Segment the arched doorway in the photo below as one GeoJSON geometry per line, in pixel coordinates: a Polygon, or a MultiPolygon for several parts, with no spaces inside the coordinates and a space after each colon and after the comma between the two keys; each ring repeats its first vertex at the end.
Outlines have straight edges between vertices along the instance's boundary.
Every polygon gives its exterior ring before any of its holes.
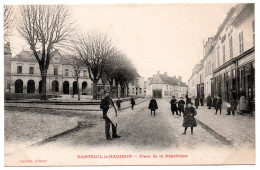
{"type": "Polygon", "coordinates": [[[77,83],[77,81],[74,81],[73,84],[73,94],[78,94],[77,83]]]}
{"type": "Polygon", "coordinates": [[[66,80],[63,84],[63,93],[65,94],[69,94],[69,82],[67,81],[66,80]]]}
{"type": "Polygon", "coordinates": [[[27,83],[27,93],[35,93],[35,82],[33,80],[29,80],[27,83]]]}
{"type": "Polygon", "coordinates": [[[87,82],[84,81],[82,84],[82,94],[85,95],[87,94],[87,82]]]}
{"type": "Polygon", "coordinates": [[[39,93],[42,93],[42,79],[39,83],[39,93]]]}
{"type": "Polygon", "coordinates": [[[15,93],[23,93],[23,81],[19,79],[15,81],[15,93]]]}
{"type": "Polygon", "coordinates": [[[54,80],[52,83],[52,92],[58,92],[59,90],[59,84],[57,80],[54,80]]]}

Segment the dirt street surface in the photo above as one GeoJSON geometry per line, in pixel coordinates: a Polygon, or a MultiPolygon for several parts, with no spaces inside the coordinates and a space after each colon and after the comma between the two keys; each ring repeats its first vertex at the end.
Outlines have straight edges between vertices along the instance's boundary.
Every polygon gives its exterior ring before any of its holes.
{"type": "MultiPolygon", "coordinates": [[[[49,159],[48,165],[56,165],[60,164],[54,159],[65,162],[69,165],[102,164],[114,164],[108,159],[81,159],[79,155],[87,155],[92,154],[96,155],[113,154],[130,154],[135,160],[131,161],[123,159],[122,161],[116,160],[116,164],[138,164],[139,158],[143,155],[164,154],[178,154],[188,155],[187,159],[162,159],[152,160],[147,158],[145,164],[185,164],[188,158],[189,163],[197,164],[213,162],[213,163],[224,162],[228,164],[234,163],[242,158],[237,155],[238,150],[232,146],[227,145],[208,132],[199,125],[194,128],[194,133],[192,136],[189,128],[186,135],[182,135],[184,128],[182,127],[183,117],[173,116],[170,110],[170,104],[167,100],[159,99],[157,101],[159,109],[156,111],[156,115],[151,115],[148,109],[149,100],[135,106],[134,110],[128,108],[118,113],[118,124],[117,133],[122,137],[108,141],[105,137],[105,122],[101,116],[95,117],[91,120],[86,117],[86,121],[90,123],[91,125],[68,134],[64,135],[46,143],[28,148],[27,150],[18,152],[14,155],[9,155],[6,159],[20,160],[24,157],[15,157],[18,155],[22,155],[30,153],[32,157],[39,157],[39,159],[49,159]]],[[[250,152],[248,158],[253,160],[254,152],[250,152]]],[[[244,150],[239,153],[245,154],[250,151],[244,151],[244,150]]]]}

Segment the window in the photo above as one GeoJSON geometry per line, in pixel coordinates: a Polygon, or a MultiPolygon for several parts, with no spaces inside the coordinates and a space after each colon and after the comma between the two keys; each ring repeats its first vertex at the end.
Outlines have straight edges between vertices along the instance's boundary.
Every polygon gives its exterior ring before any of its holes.
{"type": "Polygon", "coordinates": [[[69,70],[67,69],[65,69],[65,76],[68,76],[69,74],[69,70]]]}
{"type": "Polygon", "coordinates": [[[255,20],[252,21],[252,25],[253,37],[253,45],[255,45],[255,20]]]}
{"type": "Polygon", "coordinates": [[[220,65],[220,61],[219,50],[219,46],[217,49],[217,62],[218,68],[220,65]]]}
{"type": "Polygon", "coordinates": [[[243,36],[243,31],[239,33],[239,51],[241,55],[244,51],[243,37],[243,36]]]}
{"type": "Polygon", "coordinates": [[[54,75],[58,75],[58,68],[54,68],[54,75]]]}
{"type": "Polygon", "coordinates": [[[225,62],[225,46],[224,44],[222,48],[223,56],[223,65],[225,62]]]}
{"type": "Polygon", "coordinates": [[[84,73],[84,77],[87,77],[87,70],[84,70],[83,75],[84,73]]]}
{"type": "Polygon", "coordinates": [[[233,47],[232,36],[230,36],[229,39],[229,44],[230,54],[230,58],[233,58],[233,47]]]}
{"type": "Polygon", "coordinates": [[[22,66],[17,66],[17,73],[20,74],[22,73],[22,66]]]}
{"type": "Polygon", "coordinates": [[[29,74],[34,74],[34,67],[29,67],[29,74]]]}

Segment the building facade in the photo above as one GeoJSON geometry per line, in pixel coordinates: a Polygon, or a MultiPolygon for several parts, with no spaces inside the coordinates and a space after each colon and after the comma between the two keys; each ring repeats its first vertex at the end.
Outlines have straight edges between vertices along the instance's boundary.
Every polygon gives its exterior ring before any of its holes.
{"type": "MultiPolygon", "coordinates": [[[[32,51],[22,51],[14,57],[10,59],[11,63],[11,76],[10,93],[41,93],[42,80],[38,62],[33,55],[32,51]]],[[[46,88],[47,93],[68,94],[78,94],[77,87],[77,83],[74,77],[74,71],[73,67],[70,63],[70,58],[67,56],[62,56],[58,51],[54,51],[53,56],[50,62],[49,68],[47,73],[46,88]]],[[[84,95],[87,94],[92,94],[92,82],[89,77],[87,69],[83,69],[80,73],[79,84],[79,93],[84,95]]]]}
{"type": "Polygon", "coordinates": [[[185,96],[187,93],[188,86],[184,83],[182,81],[180,75],[178,78],[174,77],[169,77],[166,72],[164,74],[160,74],[159,70],[157,73],[157,74],[152,77],[148,78],[146,90],[146,96],[148,97],[165,98],[170,98],[173,96],[174,96],[178,99],[181,97],[185,98],[185,96]]]}
{"type": "MultiPolygon", "coordinates": [[[[240,4],[231,8],[223,22],[219,27],[217,32],[212,39],[210,37],[204,46],[204,55],[200,64],[203,64],[204,76],[204,82],[199,81],[200,77],[197,77],[197,85],[204,85],[204,94],[206,95],[211,94],[212,96],[217,94],[221,96],[222,100],[228,102],[232,99],[239,100],[241,95],[245,95],[249,104],[249,108],[254,108],[255,94],[255,19],[254,4],[240,4]]],[[[195,76],[193,73],[189,81],[189,94],[195,86],[190,82],[195,76]]]]}

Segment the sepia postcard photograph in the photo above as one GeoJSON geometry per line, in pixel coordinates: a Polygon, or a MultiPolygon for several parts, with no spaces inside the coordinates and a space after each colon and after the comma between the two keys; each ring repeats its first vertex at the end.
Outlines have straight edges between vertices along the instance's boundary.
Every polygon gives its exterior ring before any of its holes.
{"type": "Polygon", "coordinates": [[[61,1],[57,4],[32,2],[9,3],[5,1],[2,5],[3,40],[2,61],[4,74],[1,81],[2,87],[3,104],[4,167],[87,166],[152,165],[256,165],[255,100],[256,95],[255,56],[255,2],[221,3],[175,3],[174,1],[166,3],[119,3],[72,3],[68,4],[61,1]]]}

